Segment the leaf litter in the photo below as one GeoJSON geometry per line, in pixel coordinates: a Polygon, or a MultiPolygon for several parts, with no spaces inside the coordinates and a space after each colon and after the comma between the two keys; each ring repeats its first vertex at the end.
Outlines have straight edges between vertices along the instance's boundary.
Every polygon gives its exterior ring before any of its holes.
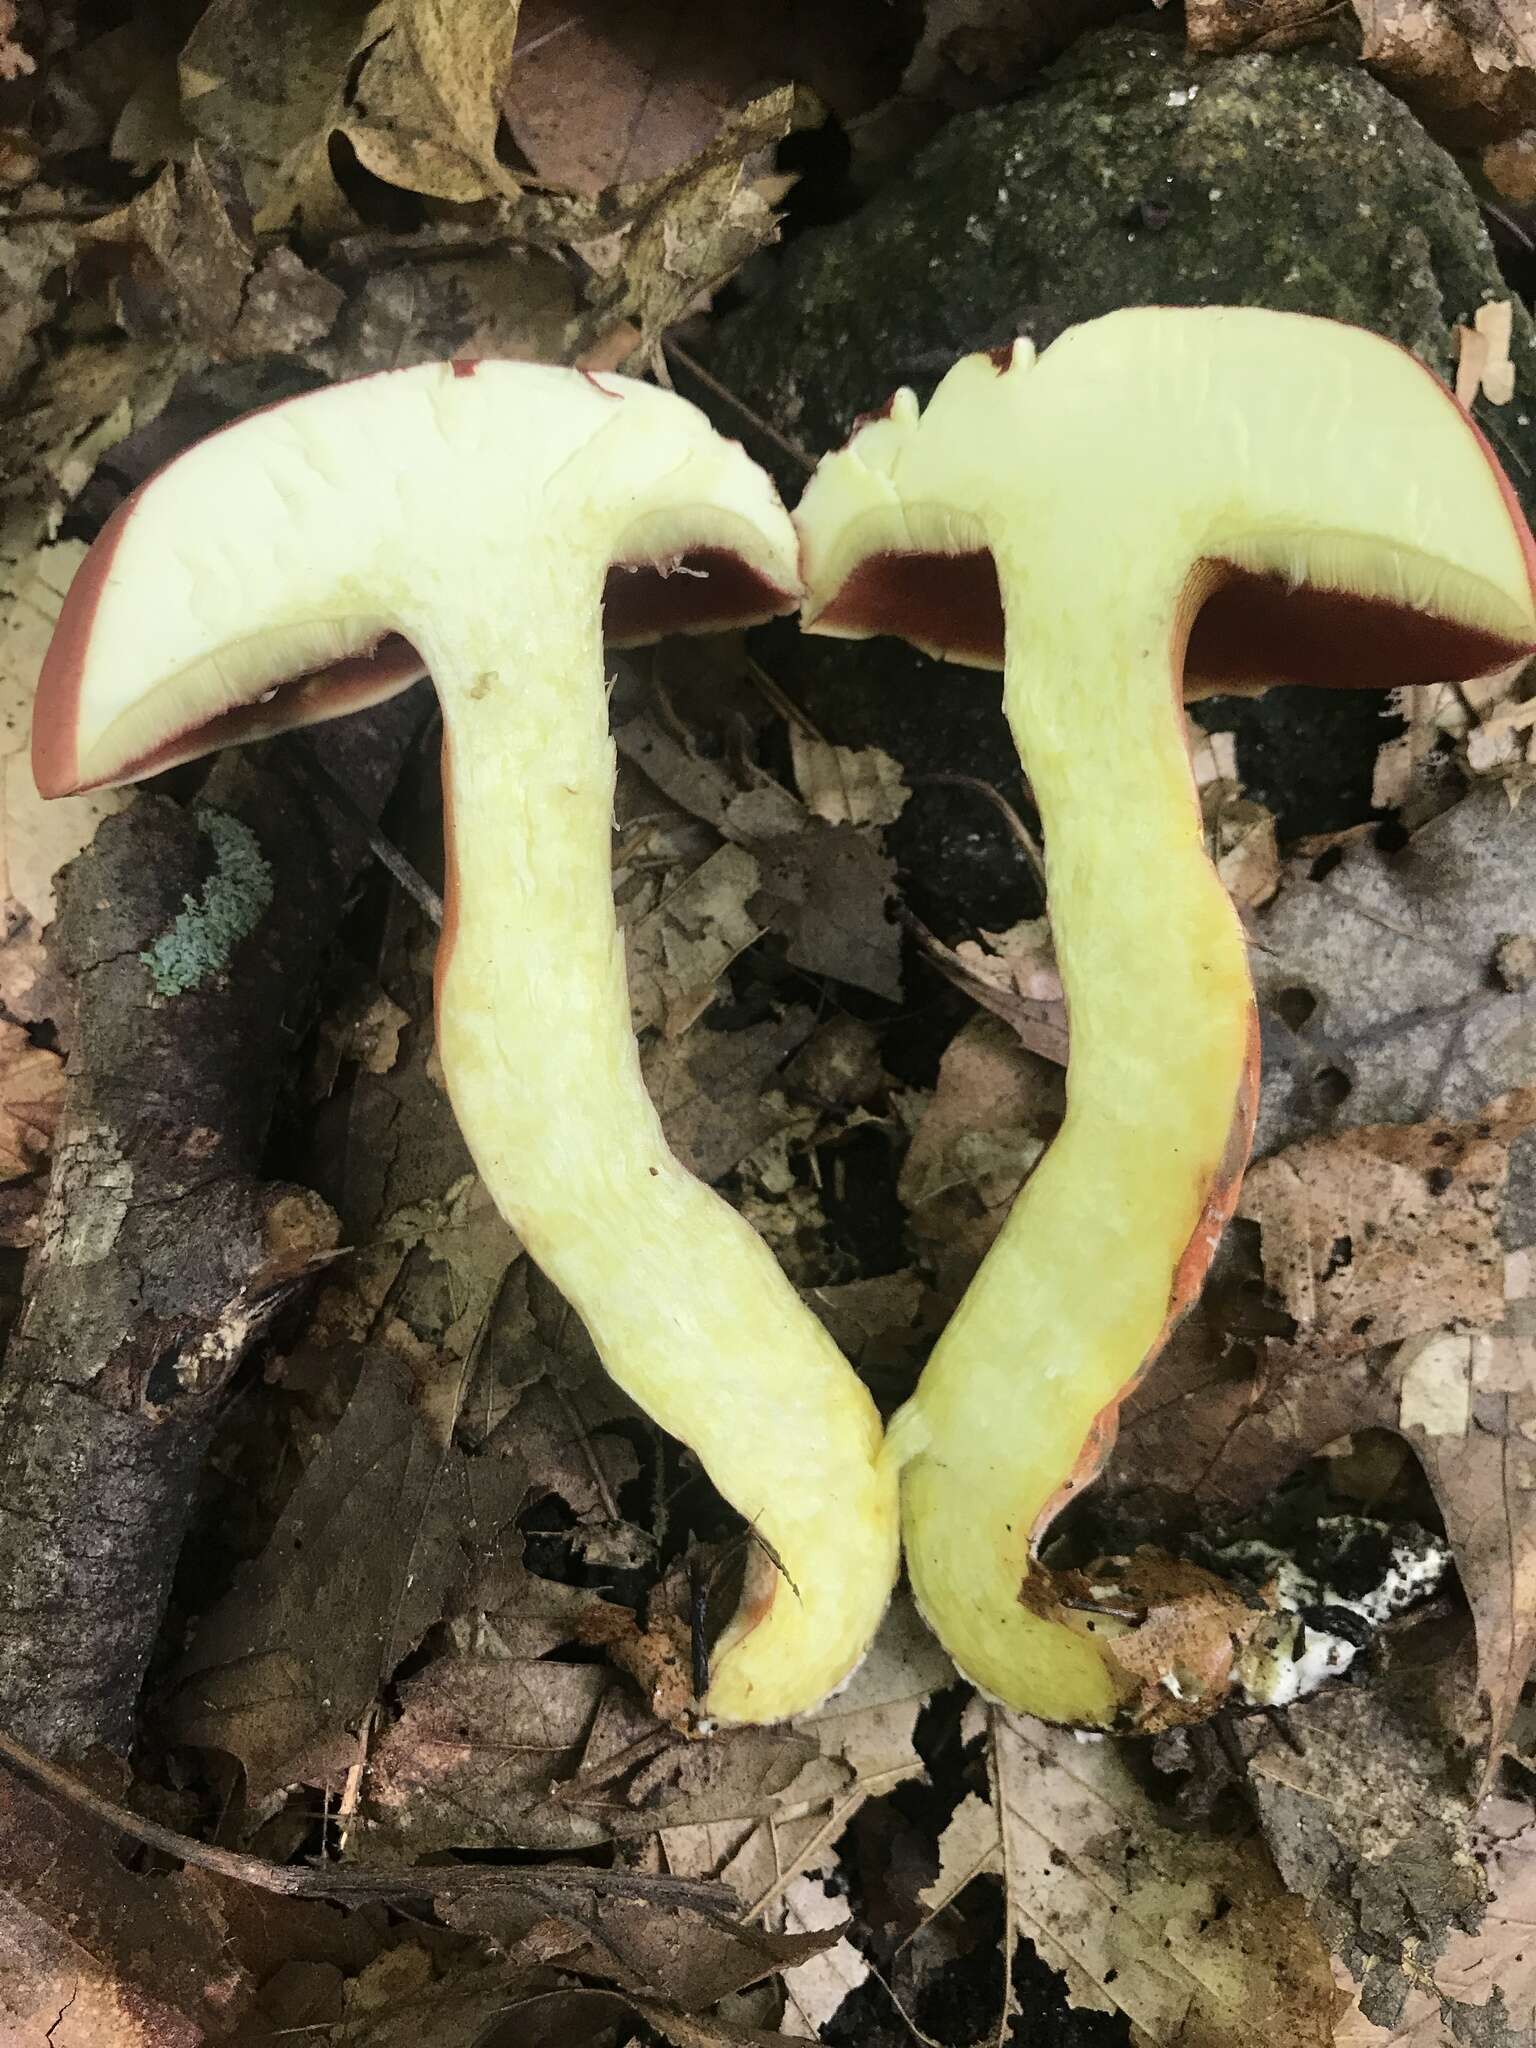
{"type": "MultiPolygon", "coordinates": [[[[1403,692],[1375,791],[1413,836],[1396,852],[1365,831],[1281,855],[1272,817],[1244,794],[1230,734],[1198,735],[1193,763],[1212,854],[1249,927],[1266,1023],[1262,1155],[1213,1288],[1134,1398],[1098,1509],[1148,1585],[1146,1656],[1230,1656],[1244,1624],[1157,1542],[1199,1550],[1272,1496],[1310,1487],[1369,1515],[1439,1517],[1459,1587],[1378,1631],[1343,1684],[1229,1728],[1174,1727],[1148,1744],[1091,1743],[964,1700],[942,1655],[902,1602],[852,1686],[798,1726],[694,1738],[686,1717],[700,1603],[724,1611],[741,1549],[691,1467],[604,1380],[583,1334],[492,1211],[453,1127],[431,1051],[429,930],[395,897],[348,940],[302,1067],[309,1175],[343,1217],[351,1250],[275,1343],[214,1442],[204,1542],[188,1563],[154,1703],[172,1766],[147,1753],[136,1798],[267,1853],[376,1872],[536,1854],[550,1889],[439,1895],[431,1917],[270,1897],[191,1869],[129,1868],[90,1827],[5,1774],[0,2015],[59,2041],[270,2038],[275,2029],[426,2048],[494,2026],[561,2047],[645,2028],[684,2047],[922,2024],[945,1985],[1005,1962],[967,2040],[1025,2010],[1022,1970],[1143,2041],[1515,2041],[1532,2005],[1530,1751],[1536,1214],[1529,1008],[1536,930],[1525,928],[1536,710],[1518,671],[1470,689],[1403,692]],[[645,1879],[720,1878],[734,1911],[570,1894],[558,1876],[598,1859],[645,1879]]],[[[106,30],[0,8],[0,77],[48,83],[47,120],[1,127],[0,375],[11,428],[0,515],[5,937],[0,962],[0,1242],[26,1244],[62,1091],[70,1021],[45,955],[54,875],[122,796],[37,805],[25,768],[30,680],[85,531],[163,454],[249,406],[330,378],[457,353],[658,366],[661,339],[774,240],[791,185],[775,146],[827,109],[878,139],[1015,87],[1089,15],[933,0],[903,40],[884,6],[782,20],[414,0],[274,7],[215,0],[179,32],[149,14],[106,30]]],[[[1044,918],[940,941],[911,918],[884,835],[908,799],[911,763],[823,740],[730,641],[619,685],[615,877],[646,1079],[676,1151],[750,1216],[883,1400],[898,1401],[1062,1117],[1067,1021],[1044,918]]],[[[1532,97],[1522,24],[1359,6],[1365,56],[1508,195],[1528,198],[1532,97]]],[[[1188,19],[1196,47],[1274,46],[1332,31],[1316,10],[1202,5],[1188,19]]],[[[1507,306],[1490,305],[1461,335],[1460,375],[1495,406],[1512,398],[1507,306]]],[[[394,827],[429,869],[436,826],[428,773],[394,827]]]]}

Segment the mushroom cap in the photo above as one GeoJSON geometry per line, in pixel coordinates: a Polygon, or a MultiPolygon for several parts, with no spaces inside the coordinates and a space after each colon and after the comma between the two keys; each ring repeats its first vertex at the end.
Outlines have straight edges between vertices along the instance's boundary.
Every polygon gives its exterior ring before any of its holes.
{"type": "Polygon", "coordinates": [[[848,638],[895,632],[929,652],[980,667],[1003,663],[1002,579],[1033,571],[1037,596],[1058,575],[1061,604],[1088,602],[1083,573],[1113,578],[1117,559],[1159,564],[1183,602],[1186,694],[1291,683],[1388,688],[1485,674],[1536,647],[1536,549],[1517,500],[1483,435],[1447,389],[1408,352],[1374,334],[1332,321],[1256,308],[1127,309],[1068,331],[1038,357],[1028,341],[959,361],[923,411],[905,389],[820,466],[798,509],[809,630],[848,638]]]}
{"type": "Polygon", "coordinates": [[[799,589],[795,533],[766,475],[686,400],[630,379],[556,367],[490,361],[416,366],[317,391],[252,414],[176,457],[118,507],[75,575],[42,670],[34,713],[33,772],[44,796],[134,780],[220,746],[340,715],[401,690],[426,671],[415,643],[437,610],[497,595],[506,603],[510,643],[537,661],[536,606],[605,606],[609,639],[624,644],[754,622],[795,608],[799,589]]]}

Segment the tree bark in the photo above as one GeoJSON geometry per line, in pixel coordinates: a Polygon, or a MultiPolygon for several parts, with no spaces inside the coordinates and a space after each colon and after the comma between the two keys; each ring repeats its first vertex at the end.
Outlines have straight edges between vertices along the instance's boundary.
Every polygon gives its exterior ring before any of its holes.
{"type": "MultiPolygon", "coordinates": [[[[64,873],[50,950],[77,994],[67,1089],[38,1247],[28,1269],[25,1303],[0,1374],[0,1725],[47,1756],[77,1755],[98,1744],[124,1748],[222,1392],[253,1340],[336,1242],[336,1220],[315,1194],[259,1177],[282,1066],[304,1029],[313,981],[368,852],[360,833],[283,762],[283,740],[218,762],[193,806],[150,795],[103,824],[92,847],[64,873]]],[[[427,707],[420,690],[306,741],[376,818],[427,707]]]]}

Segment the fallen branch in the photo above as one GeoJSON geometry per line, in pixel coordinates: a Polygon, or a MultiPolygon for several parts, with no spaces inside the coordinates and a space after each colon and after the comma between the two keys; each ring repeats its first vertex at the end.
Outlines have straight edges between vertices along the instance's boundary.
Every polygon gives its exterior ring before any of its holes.
{"type": "Polygon", "coordinates": [[[658,1906],[687,1907],[711,1913],[735,1913],[740,1900],[723,1884],[576,1865],[501,1866],[497,1865],[434,1865],[423,1869],[360,1871],[337,1865],[280,1865],[254,1855],[224,1849],[179,1833],[117,1804],[0,1731],[0,1760],[53,1795],[137,1841],[189,1865],[280,1896],[345,1900],[461,1897],[472,1893],[527,1892],[546,1897],[563,1889],[591,1896],[639,1899],[658,1906]]]}
{"type": "MultiPolygon", "coordinates": [[[[49,951],[76,991],[67,1096],[25,1302],[0,1375],[0,1721],[49,1756],[125,1744],[223,1389],[255,1338],[336,1244],[335,1217],[307,1190],[265,1182],[259,1172],[283,1064],[305,1025],[310,990],[369,850],[353,825],[270,752],[221,760],[193,808],[149,796],[103,825],[93,846],[64,873],[49,951]]],[[[414,692],[320,737],[316,751],[376,818],[427,708],[414,692]]]]}

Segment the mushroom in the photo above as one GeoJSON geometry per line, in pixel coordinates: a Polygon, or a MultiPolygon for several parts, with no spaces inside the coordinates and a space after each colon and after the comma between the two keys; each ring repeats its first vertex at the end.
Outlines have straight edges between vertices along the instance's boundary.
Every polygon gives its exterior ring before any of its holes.
{"type": "Polygon", "coordinates": [[[177,457],[117,510],[77,572],[41,675],[34,719],[34,774],[45,796],[129,781],[233,740],[343,714],[431,672],[442,705],[447,891],[437,971],[437,1045],[450,1096],[484,1184],[530,1254],[572,1302],[612,1376],[660,1425],[688,1444],[755,1535],[741,1606],[716,1647],[704,1709],[724,1721],[769,1721],[808,1709],[847,1678],[875,1631],[897,1572],[896,1496],[872,1399],[750,1226],[673,1158],[641,1079],[609,872],[615,753],[608,731],[602,631],[622,644],[752,622],[793,609],[799,591],[795,533],[766,476],[679,396],[623,378],[527,364],[431,364],[318,391],[244,419],[177,457]]]}
{"type": "Polygon", "coordinates": [[[1182,694],[1276,683],[1384,688],[1484,674],[1536,647],[1533,544],[1512,492],[1478,431],[1440,383],[1408,354],[1374,335],[1322,320],[1259,309],[1125,310],[1066,332],[1038,359],[1027,340],[958,362],[923,413],[907,390],[820,465],[798,510],[809,629],[850,638],[896,632],[931,653],[1004,672],[1004,704],[1045,830],[1050,911],[1072,1030],[1065,1119],[887,1434],[902,1475],[903,1538],[917,1601],[963,1672],[1000,1700],[1060,1723],[1126,1726],[1136,1685],[1113,1661],[1114,1616],[1067,1606],[1035,1552],[1052,1516],[1099,1469],[1128,1389],[1198,1292],[1236,1197],[1251,1138],[1258,1070],[1255,1012],[1242,929],[1208,858],[1187,755],[1182,694]]]}

